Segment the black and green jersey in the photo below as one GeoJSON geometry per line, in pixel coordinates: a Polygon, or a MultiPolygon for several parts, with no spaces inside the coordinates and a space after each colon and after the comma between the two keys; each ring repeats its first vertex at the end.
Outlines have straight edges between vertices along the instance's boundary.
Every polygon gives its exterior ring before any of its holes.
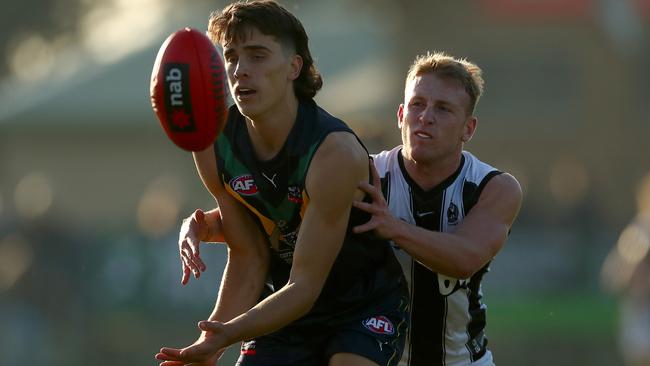
{"type": "MultiPolygon", "coordinates": [[[[246,207],[256,217],[267,237],[271,248],[271,262],[268,285],[270,292],[280,288],[287,283],[297,238],[304,213],[310,199],[305,189],[305,180],[312,158],[325,137],[331,132],[342,131],[354,134],[344,122],[335,118],[311,101],[300,101],[296,120],[281,151],[270,161],[260,161],[256,159],[243,117],[235,106],[230,108],[227,125],[215,144],[219,172],[226,190],[246,207]]],[[[379,240],[369,235],[359,235],[352,233],[351,228],[369,220],[369,215],[353,208],[342,248],[335,262],[319,299],[310,314],[327,313],[332,314],[356,304],[361,305],[404,284],[402,273],[387,241],[379,240]]],[[[335,181],[339,172],[333,171],[330,178],[335,181]]]]}

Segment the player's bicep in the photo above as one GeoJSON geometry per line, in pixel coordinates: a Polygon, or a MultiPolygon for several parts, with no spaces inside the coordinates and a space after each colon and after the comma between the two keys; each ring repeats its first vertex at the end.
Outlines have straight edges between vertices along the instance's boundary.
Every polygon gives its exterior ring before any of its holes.
{"type": "Polygon", "coordinates": [[[220,175],[217,166],[215,153],[212,146],[205,150],[198,152],[194,152],[193,155],[198,173],[207,189],[214,197],[221,212],[221,217],[224,236],[230,250],[243,255],[249,255],[258,257],[258,259],[266,259],[268,255],[267,250],[266,242],[257,222],[243,205],[227,192],[220,179],[220,175]]]}
{"type": "Polygon", "coordinates": [[[306,187],[310,193],[310,201],[301,225],[294,254],[290,281],[306,281],[310,286],[314,286],[319,292],[339,252],[345,236],[353,198],[357,190],[357,186],[360,180],[367,179],[368,173],[368,160],[365,151],[359,146],[357,142],[349,139],[352,135],[346,133],[347,136],[339,136],[329,141],[325,141],[314,158],[307,178],[306,187]]]}
{"type": "Polygon", "coordinates": [[[485,249],[490,257],[496,254],[504,244],[510,229],[520,209],[522,197],[521,188],[515,178],[508,174],[501,174],[491,179],[484,188],[478,201],[465,218],[455,233],[479,245],[485,249]]]}

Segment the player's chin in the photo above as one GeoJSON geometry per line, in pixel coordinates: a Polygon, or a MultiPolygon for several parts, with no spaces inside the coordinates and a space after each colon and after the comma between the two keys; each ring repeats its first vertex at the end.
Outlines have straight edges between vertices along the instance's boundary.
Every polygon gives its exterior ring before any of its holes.
{"type": "Polygon", "coordinates": [[[247,101],[234,101],[240,113],[244,116],[250,119],[254,119],[262,114],[263,108],[251,101],[245,100],[247,101]]]}

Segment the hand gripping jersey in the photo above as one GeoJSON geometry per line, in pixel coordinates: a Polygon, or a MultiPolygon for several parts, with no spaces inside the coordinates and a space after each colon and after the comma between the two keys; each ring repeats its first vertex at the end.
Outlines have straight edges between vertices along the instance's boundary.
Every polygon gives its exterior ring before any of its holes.
{"type": "MultiPolygon", "coordinates": [[[[271,161],[257,161],[247,130],[244,118],[234,106],[230,108],[227,125],[215,144],[219,172],[226,190],[247,208],[256,217],[272,248],[267,291],[276,291],[288,282],[294,250],[303,216],[309,203],[309,197],[305,189],[305,180],[312,157],[322,142],[329,133],[337,131],[353,132],[341,121],[331,116],[312,101],[300,101],[296,120],[281,151],[271,161]]],[[[353,207],[342,249],[335,261],[319,298],[309,314],[295,322],[291,326],[313,324],[323,321],[333,321],[343,313],[371,307],[374,301],[390,293],[399,293],[406,297],[407,289],[401,270],[388,241],[375,239],[370,235],[359,235],[352,233],[351,228],[367,221],[369,216],[353,207]]],[[[339,172],[331,171],[331,179],[335,180],[339,172]]]]}
{"type": "MultiPolygon", "coordinates": [[[[451,278],[432,271],[413,259],[408,253],[393,245],[397,257],[405,273],[409,287],[411,303],[411,326],[407,343],[400,365],[428,366],[433,365],[457,366],[464,365],[492,365],[492,356],[488,348],[484,329],[486,322],[486,306],[482,303],[481,280],[489,268],[489,263],[470,278],[466,279],[451,278]]],[[[409,223],[434,231],[453,232],[477,201],[485,184],[494,176],[501,173],[464,150],[460,167],[451,176],[428,192],[424,192],[407,174],[401,153],[401,145],[389,151],[385,151],[373,156],[382,184],[382,189],[386,198],[391,214],[409,223]]]]}

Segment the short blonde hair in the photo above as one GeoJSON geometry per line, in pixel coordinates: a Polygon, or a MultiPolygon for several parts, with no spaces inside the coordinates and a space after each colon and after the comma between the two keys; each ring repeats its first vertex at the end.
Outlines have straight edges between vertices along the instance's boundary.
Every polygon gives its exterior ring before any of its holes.
{"type": "Polygon", "coordinates": [[[458,81],[462,84],[470,98],[471,103],[469,111],[472,115],[484,90],[484,81],[482,77],[482,70],[475,64],[464,58],[456,58],[443,52],[426,53],[428,54],[417,56],[410,68],[406,80],[406,85],[410,81],[423,74],[430,73],[434,73],[446,78],[450,78],[458,81]]]}

